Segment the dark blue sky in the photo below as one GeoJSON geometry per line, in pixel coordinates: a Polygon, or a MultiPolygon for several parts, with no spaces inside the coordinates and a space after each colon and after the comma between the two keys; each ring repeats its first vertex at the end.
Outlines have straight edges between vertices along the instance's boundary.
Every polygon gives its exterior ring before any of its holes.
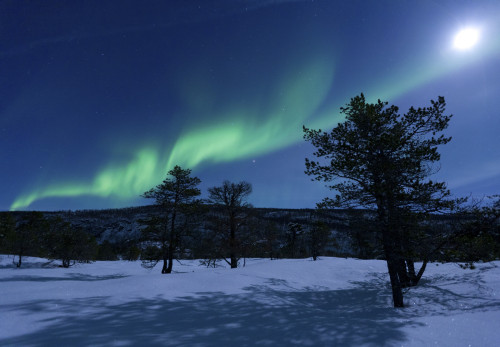
{"type": "Polygon", "coordinates": [[[225,179],[250,181],[255,189],[250,200],[257,207],[311,207],[331,192],[304,174],[304,157],[310,157],[314,149],[302,140],[302,125],[327,130],[341,121],[338,108],[362,91],[373,102],[379,97],[399,106],[403,113],[410,105],[424,106],[441,94],[446,97],[448,113],[455,114],[447,133],[454,139],[442,149],[441,169],[435,178],[446,181],[456,196],[500,193],[500,3],[496,1],[393,1],[264,1],[252,0],[182,1],[0,1],[0,208],[55,210],[130,206],[145,203],[138,195],[159,183],[174,164],[190,168],[203,181],[202,189],[219,184],[225,179]],[[473,28],[480,34],[477,43],[468,49],[459,49],[453,45],[455,35],[464,28],[473,28]]]}

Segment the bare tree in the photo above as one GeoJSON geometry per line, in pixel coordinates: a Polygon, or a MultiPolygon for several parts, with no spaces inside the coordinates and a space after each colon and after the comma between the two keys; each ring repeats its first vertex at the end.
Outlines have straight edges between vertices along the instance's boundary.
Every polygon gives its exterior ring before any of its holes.
{"type": "Polygon", "coordinates": [[[233,183],[226,180],[220,187],[213,187],[208,189],[209,195],[209,203],[220,206],[223,212],[223,217],[219,218],[220,229],[226,252],[222,258],[229,264],[231,268],[237,268],[240,254],[239,241],[237,237],[238,232],[244,223],[246,218],[245,210],[250,206],[246,201],[247,197],[252,193],[252,187],[250,183],[244,181],[237,183],[233,183]]]}
{"type": "Polygon", "coordinates": [[[330,237],[330,231],[327,225],[321,221],[317,220],[310,227],[308,231],[308,242],[310,250],[311,255],[314,261],[316,261],[318,257],[324,252],[325,248],[328,244],[330,237]]]}
{"type": "Polygon", "coordinates": [[[56,217],[48,220],[48,230],[44,242],[45,254],[48,258],[53,259],[61,260],[61,266],[67,268],[78,262],[89,262],[96,259],[98,246],[94,237],[81,229],[73,227],[69,222],[65,221],[60,217],[56,217]]]}

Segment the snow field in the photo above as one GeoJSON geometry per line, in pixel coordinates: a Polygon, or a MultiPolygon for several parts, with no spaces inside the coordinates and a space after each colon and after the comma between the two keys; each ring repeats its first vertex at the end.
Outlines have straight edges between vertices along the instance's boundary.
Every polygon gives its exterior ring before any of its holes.
{"type": "Polygon", "coordinates": [[[500,296],[500,262],[479,264],[477,270],[464,270],[455,264],[429,264],[421,284],[405,293],[406,309],[392,309],[391,294],[385,261],[335,258],[324,257],[315,262],[309,259],[284,259],[280,260],[248,259],[245,267],[230,269],[226,267],[208,268],[199,265],[198,260],[174,262],[174,274],[161,275],[159,265],[153,271],[142,268],[139,262],[114,261],[79,264],[66,270],[39,258],[27,258],[22,269],[13,268],[11,256],[0,256],[0,346],[136,346],[140,345],[207,346],[297,345],[304,346],[500,346],[500,296]]]}

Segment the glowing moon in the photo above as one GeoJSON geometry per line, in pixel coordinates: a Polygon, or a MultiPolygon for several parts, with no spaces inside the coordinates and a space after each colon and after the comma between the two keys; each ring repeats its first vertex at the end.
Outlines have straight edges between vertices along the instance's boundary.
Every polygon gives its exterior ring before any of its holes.
{"type": "Polygon", "coordinates": [[[470,49],[474,46],[475,46],[479,39],[479,30],[474,28],[466,28],[464,29],[463,29],[457,33],[454,39],[454,47],[459,50],[466,50],[470,49]]]}

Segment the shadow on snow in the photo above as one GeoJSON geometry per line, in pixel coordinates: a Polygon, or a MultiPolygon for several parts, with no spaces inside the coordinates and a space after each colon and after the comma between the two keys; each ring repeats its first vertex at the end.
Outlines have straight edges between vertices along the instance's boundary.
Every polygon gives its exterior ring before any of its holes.
{"type": "MultiPolygon", "coordinates": [[[[374,346],[399,344],[406,340],[404,329],[424,325],[416,319],[428,315],[445,315],[468,311],[499,310],[500,300],[486,299],[472,287],[464,294],[437,287],[448,282],[454,278],[434,278],[431,283],[427,281],[407,294],[408,299],[418,301],[417,306],[402,310],[391,308],[391,296],[386,277],[381,274],[375,274],[366,282],[352,282],[353,289],[327,290],[320,288],[293,289],[286,280],[270,280],[264,285],[245,287],[246,293],[229,295],[215,292],[203,293],[180,298],[168,299],[161,297],[131,301],[121,304],[110,304],[107,297],[98,297],[69,300],[44,300],[0,307],[3,312],[20,310],[26,314],[47,313],[53,317],[40,322],[46,326],[38,331],[13,338],[0,339],[0,345],[22,346],[83,345],[103,346],[108,345],[145,345],[149,346],[172,345],[180,346],[261,345],[311,345],[374,346]],[[465,308],[461,303],[469,303],[465,308]]],[[[472,276],[469,283],[477,287],[479,278],[472,276]]]]}
{"type": "Polygon", "coordinates": [[[48,346],[53,345],[146,345],[150,346],[159,345],[212,346],[229,345],[384,345],[405,341],[405,337],[400,328],[409,324],[397,319],[400,314],[390,307],[387,295],[380,295],[380,290],[367,283],[352,289],[336,290],[320,290],[313,288],[300,291],[282,290],[284,283],[271,281],[268,285],[246,287],[247,293],[231,295],[220,293],[199,293],[194,296],[168,300],[163,298],[145,299],[114,305],[107,303],[107,298],[101,297],[67,300],[33,301],[19,305],[3,306],[1,311],[21,310],[27,314],[52,313],[55,317],[43,320],[47,326],[38,331],[17,337],[0,340],[0,345],[48,346]]]}
{"type": "Polygon", "coordinates": [[[9,282],[25,282],[23,281],[32,282],[41,282],[64,281],[84,281],[88,282],[97,281],[117,279],[127,277],[129,277],[129,275],[118,274],[110,275],[96,276],[87,274],[77,273],[67,273],[58,277],[54,277],[31,275],[26,275],[14,276],[7,278],[3,278],[2,281],[9,282]]]}

